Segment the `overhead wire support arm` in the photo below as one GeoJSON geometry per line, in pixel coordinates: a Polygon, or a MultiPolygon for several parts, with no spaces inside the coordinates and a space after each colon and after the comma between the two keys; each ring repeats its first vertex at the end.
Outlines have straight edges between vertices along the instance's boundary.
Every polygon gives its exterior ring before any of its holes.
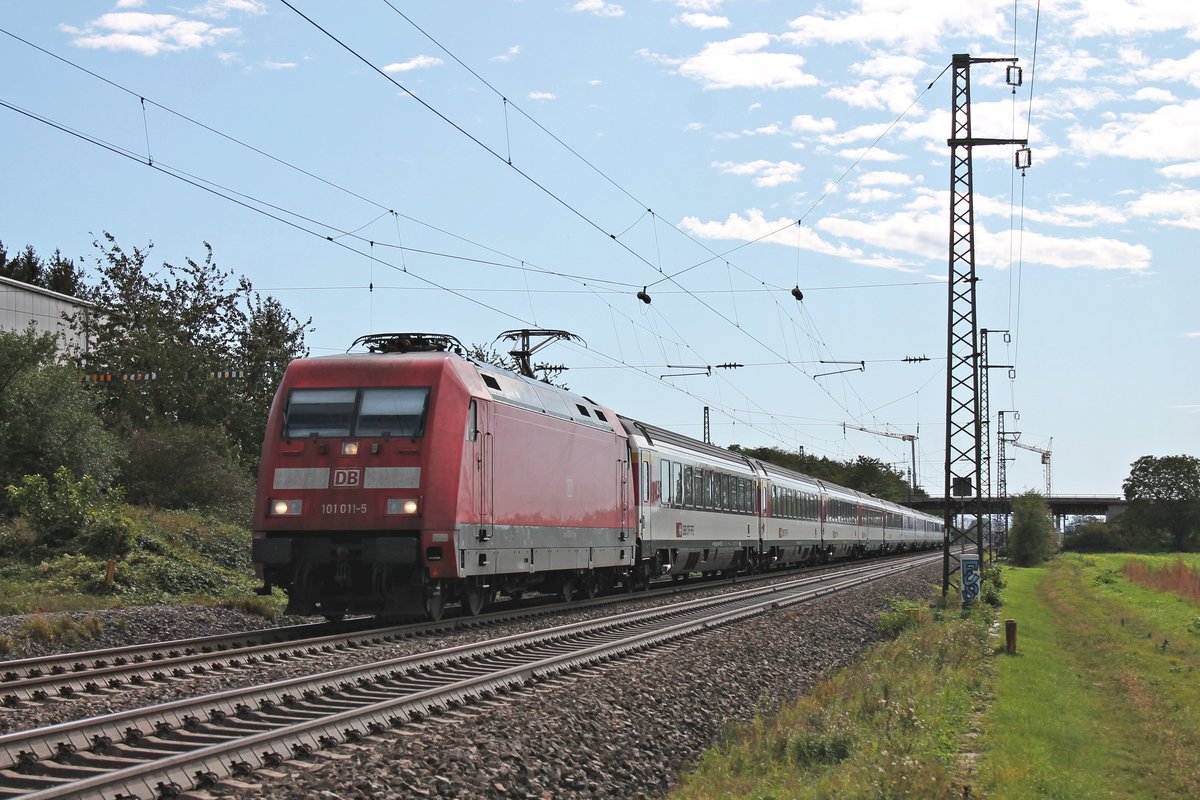
{"type": "Polygon", "coordinates": [[[865,360],[855,361],[846,361],[820,360],[819,363],[835,365],[838,364],[855,364],[858,366],[853,368],[814,374],[812,377],[815,379],[821,377],[858,371],[865,372],[865,360]]]}
{"type": "Polygon", "coordinates": [[[844,434],[847,428],[852,428],[859,431],[874,435],[897,439],[910,443],[911,455],[911,492],[915,494],[918,483],[917,476],[916,443],[918,436],[911,434],[906,434],[875,430],[850,423],[842,423],[844,434]]]}

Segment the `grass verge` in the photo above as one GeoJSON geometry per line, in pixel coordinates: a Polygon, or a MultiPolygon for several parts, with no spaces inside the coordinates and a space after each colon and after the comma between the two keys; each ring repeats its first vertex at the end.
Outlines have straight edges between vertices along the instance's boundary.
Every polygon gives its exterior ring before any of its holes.
{"type": "Polygon", "coordinates": [[[998,659],[995,704],[985,723],[985,753],[976,766],[981,792],[991,798],[1151,798],[1200,796],[1200,687],[1196,671],[1200,663],[1200,631],[1190,631],[1198,608],[1175,594],[1154,591],[1127,581],[1122,571],[1130,555],[1083,556],[1065,555],[1038,569],[1006,570],[1005,616],[1019,621],[1019,655],[998,659]]]}
{"type": "Polygon", "coordinates": [[[947,798],[963,796],[956,779],[964,726],[972,726],[986,699],[991,670],[987,630],[990,612],[978,611],[965,615],[907,604],[885,617],[884,626],[904,629],[897,639],[873,647],[862,661],[821,682],[812,693],[773,717],[730,732],[722,744],[709,753],[671,796],[676,800],[703,800],[734,797],[761,800],[858,797],[905,798],[947,798]]]}

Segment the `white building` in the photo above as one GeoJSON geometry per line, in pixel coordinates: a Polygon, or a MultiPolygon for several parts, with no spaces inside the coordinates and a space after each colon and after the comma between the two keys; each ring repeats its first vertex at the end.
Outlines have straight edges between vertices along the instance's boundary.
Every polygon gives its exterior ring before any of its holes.
{"type": "Polygon", "coordinates": [[[86,316],[95,305],[87,301],[0,276],[0,329],[23,331],[32,320],[39,330],[55,334],[59,338],[61,351],[87,350],[86,338],[80,333],[76,333],[63,319],[62,315],[83,311],[86,316]]]}

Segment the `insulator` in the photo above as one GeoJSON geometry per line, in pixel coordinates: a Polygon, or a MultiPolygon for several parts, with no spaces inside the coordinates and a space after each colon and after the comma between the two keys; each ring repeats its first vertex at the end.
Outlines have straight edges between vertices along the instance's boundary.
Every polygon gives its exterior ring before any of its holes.
{"type": "Polygon", "coordinates": [[[792,296],[798,301],[802,301],[804,296],[798,285],[791,290],[792,296]]]}

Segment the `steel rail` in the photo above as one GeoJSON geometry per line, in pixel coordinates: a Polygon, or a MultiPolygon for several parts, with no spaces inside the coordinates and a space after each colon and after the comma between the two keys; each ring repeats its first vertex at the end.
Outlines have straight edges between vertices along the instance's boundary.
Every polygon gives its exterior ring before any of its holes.
{"type": "MultiPolygon", "coordinates": [[[[97,696],[131,686],[143,686],[254,665],[321,656],[357,648],[381,647],[404,639],[444,633],[555,613],[564,609],[575,610],[627,601],[631,595],[614,594],[589,600],[526,604],[504,608],[476,617],[453,617],[438,622],[380,623],[372,618],[358,618],[340,626],[325,622],[141,644],[0,662],[0,706],[17,709],[25,702],[42,703],[57,697],[67,699],[81,695],[97,696]]],[[[688,591],[701,586],[721,586],[731,579],[711,581],[676,581],[632,596],[636,598],[653,598],[688,591]]],[[[776,579],[789,573],[781,573],[732,578],[732,583],[776,579]]]]}
{"type": "Polygon", "coordinates": [[[574,669],[773,609],[787,606],[936,561],[937,556],[857,568],[835,575],[823,575],[584,622],[468,645],[241,690],[0,737],[0,745],[14,767],[0,772],[0,786],[8,785],[7,796],[17,796],[41,784],[63,782],[25,796],[35,798],[104,796],[104,792],[170,794],[185,783],[209,784],[224,775],[242,774],[319,748],[376,734],[437,709],[506,691],[566,670],[574,669]],[[122,724],[158,718],[153,734],[122,724]],[[145,764],[128,766],[139,753],[160,756],[170,754],[145,764]],[[186,711],[198,711],[208,705],[208,724],[186,711]],[[105,767],[117,772],[78,779],[105,767]],[[20,770],[36,771],[41,763],[43,775],[21,775],[20,770]],[[340,727],[353,722],[366,725],[365,730],[340,727]],[[286,727],[265,732],[264,727],[282,722],[286,727]],[[77,764],[42,762],[47,757],[77,764]],[[287,690],[303,693],[303,703],[287,690]],[[266,744],[276,749],[255,752],[266,744]],[[77,751],[91,746],[91,754],[77,751]],[[125,745],[110,744],[123,738],[125,745]]]}

